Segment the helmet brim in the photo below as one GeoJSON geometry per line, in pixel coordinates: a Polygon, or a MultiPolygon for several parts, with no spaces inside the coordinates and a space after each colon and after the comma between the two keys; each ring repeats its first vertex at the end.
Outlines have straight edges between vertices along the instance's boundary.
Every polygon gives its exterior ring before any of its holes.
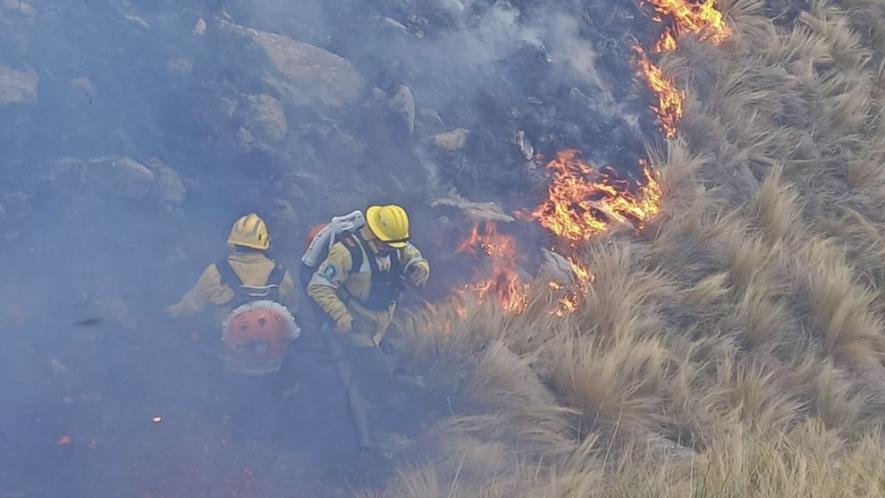
{"type": "Polygon", "coordinates": [[[258,250],[265,251],[269,249],[270,245],[269,243],[265,245],[252,244],[241,242],[236,242],[229,239],[227,243],[232,246],[243,247],[258,250]]]}

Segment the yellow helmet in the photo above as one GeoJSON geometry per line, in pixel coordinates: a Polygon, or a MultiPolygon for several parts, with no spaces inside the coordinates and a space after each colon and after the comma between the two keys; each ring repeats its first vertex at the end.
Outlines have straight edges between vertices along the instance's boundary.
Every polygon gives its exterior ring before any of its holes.
{"type": "Polygon", "coordinates": [[[372,206],[367,209],[366,216],[367,225],[373,234],[381,241],[395,248],[401,248],[405,246],[409,239],[409,221],[407,213],[401,206],[395,205],[386,205],[384,206],[372,206]]]}
{"type": "Polygon", "coordinates": [[[270,245],[269,233],[265,222],[261,217],[254,213],[250,213],[238,219],[233,226],[227,241],[228,244],[262,250],[266,250],[270,245]]]}

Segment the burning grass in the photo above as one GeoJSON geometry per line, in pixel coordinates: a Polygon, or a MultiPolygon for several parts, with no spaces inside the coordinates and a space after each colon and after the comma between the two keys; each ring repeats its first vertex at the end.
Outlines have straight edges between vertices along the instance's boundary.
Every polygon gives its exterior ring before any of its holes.
{"type": "MultiPolygon", "coordinates": [[[[651,154],[660,169],[653,185],[661,200],[650,219],[611,207],[600,209],[596,196],[608,183],[579,181],[601,173],[564,152],[551,165],[551,196],[533,214],[548,230],[583,248],[576,262],[591,272],[580,308],[561,316],[549,312],[558,302],[546,282],[531,282],[518,316],[493,303],[463,302],[466,312],[451,312],[444,306],[411,317],[403,326],[424,366],[457,359],[457,373],[467,377],[452,408],[453,418],[429,439],[433,463],[402,472],[381,497],[485,496],[608,497],[670,496],[885,497],[885,438],[885,338],[882,259],[885,228],[885,177],[877,173],[885,156],[885,99],[881,44],[885,13],[871,2],[848,2],[846,8],[814,2],[795,19],[767,19],[758,1],[738,0],[724,4],[728,16],[714,14],[712,4],[653,1],[651,8],[673,24],[656,50],[676,51],[686,66],[678,69],[697,87],[686,87],[679,141],[671,141],[665,154],[651,154]],[[648,229],[595,238],[600,221],[613,213],[648,229]],[[430,333],[440,316],[455,317],[446,336],[430,333]],[[684,46],[678,41],[691,32],[706,42],[684,46]]],[[[452,368],[437,370],[438,379],[456,374],[452,368]]],[[[636,195],[639,186],[618,190],[636,195]]]]}

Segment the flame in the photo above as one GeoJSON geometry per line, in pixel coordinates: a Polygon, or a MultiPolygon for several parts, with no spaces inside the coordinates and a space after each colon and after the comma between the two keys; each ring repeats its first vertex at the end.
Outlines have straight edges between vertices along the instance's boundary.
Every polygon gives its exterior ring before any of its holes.
{"type": "Polygon", "coordinates": [[[588,292],[593,281],[594,277],[587,267],[574,258],[566,258],[569,264],[574,279],[571,286],[567,287],[557,282],[550,281],[548,284],[551,290],[561,295],[556,302],[557,307],[549,312],[558,317],[562,317],[574,313],[578,308],[584,297],[588,292]]]}
{"type": "MultiPolygon", "coordinates": [[[[528,215],[528,219],[535,220],[573,249],[619,223],[631,223],[637,230],[660,211],[661,184],[645,159],[639,162],[645,181],[621,180],[611,168],[598,169],[581,160],[577,150],[568,149],[559,152],[546,166],[551,178],[546,199],[528,215]]],[[[493,295],[506,311],[520,313],[527,308],[529,286],[520,279],[517,261],[518,250],[514,238],[497,233],[494,222],[486,222],[475,225],[469,237],[462,241],[457,251],[488,260],[484,274],[464,289],[476,292],[482,301],[493,295]]],[[[702,0],[699,4],[688,0],[645,0],[653,6],[655,13],[652,18],[657,22],[672,21],[650,51],[655,54],[677,50],[679,37],[687,33],[698,34],[700,38],[719,45],[733,33],[713,0],[702,0]]],[[[644,48],[633,46],[635,66],[659,101],[652,106],[665,138],[674,138],[683,115],[685,94],[671,77],[652,61],[644,48]]],[[[561,317],[575,312],[589,290],[594,278],[589,269],[574,258],[567,257],[574,279],[568,286],[555,281],[547,283],[556,300],[556,306],[550,313],[561,317]]],[[[463,318],[466,314],[463,304],[456,300],[453,308],[457,316],[463,318]]]]}
{"type": "Polygon", "coordinates": [[[677,43],[675,35],[671,28],[667,28],[653,48],[653,52],[656,53],[671,51],[675,50],[677,47],[677,43]]]}
{"type": "MultiPolygon", "coordinates": [[[[652,53],[661,53],[675,50],[678,45],[678,37],[686,32],[700,34],[702,40],[709,40],[718,45],[731,35],[731,30],[726,23],[721,12],[716,9],[715,0],[709,0],[702,3],[694,3],[687,0],[648,0],[657,12],[653,19],[658,22],[663,22],[663,15],[673,19],[673,27],[665,29],[659,40],[652,48],[652,53]]],[[[677,126],[683,115],[684,92],[678,88],[673,79],[665,75],[661,69],[653,63],[641,47],[634,45],[633,50],[636,56],[635,62],[648,87],[658,97],[658,104],[651,107],[658,119],[662,132],[666,138],[675,138],[677,134],[677,126]]]]}
{"type": "MultiPolygon", "coordinates": [[[[469,236],[458,245],[457,253],[468,253],[487,262],[480,268],[480,274],[475,282],[467,285],[464,289],[475,293],[482,302],[493,296],[505,311],[518,314],[525,310],[528,304],[528,296],[529,284],[522,282],[518,269],[518,247],[515,239],[507,235],[499,234],[495,223],[490,220],[475,224],[469,236]]],[[[457,314],[462,317],[463,308],[455,307],[457,314]]]]}
{"type": "Polygon", "coordinates": [[[659,211],[660,185],[645,161],[640,164],[646,180],[644,184],[616,179],[613,169],[609,168],[598,170],[581,160],[578,151],[569,149],[558,152],[557,158],[548,163],[547,170],[551,172],[551,179],[546,200],[531,213],[531,217],[554,234],[573,243],[585,241],[619,223],[630,222],[637,228],[659,211]]]}
{"type": "Polygon", "coordinates": [[[678,88],[673,79],[665,75],[661,69],[650,61],[649,57],[641,47],[634,45],[633,50],[636,56],[635,63],[645,79],[647,86],[658,97],[658,104],[651,107],[658,119],[662,132],[666,138],[675,138],[677,133],[677,126],[683,115],[683,104],[685,96],[684,92],[678,88]]]}
{"type": "Polygon", "coordinates": [[[700,3],[696,3],[685,0],[648,0],[659,15],[672,17],[674,23],[676,34],[671,33],[670,36],[680,35],[684,33],[695,33],[700,34],[702,40],[709,40],[718,45],[728,38],[731,34],[731,30],[726,23],[721,12],[717,10],[714,0],[710,0],[700,3]]]}

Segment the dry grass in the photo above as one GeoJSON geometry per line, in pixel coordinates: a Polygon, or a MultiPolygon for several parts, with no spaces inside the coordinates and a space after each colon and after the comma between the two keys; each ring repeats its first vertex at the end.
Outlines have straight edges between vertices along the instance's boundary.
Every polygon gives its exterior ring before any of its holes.
{"type": "Polygon", "coordinates": [[[508,315],[493,305],[469,303],[461,315],[445,305],[414,315],[403,323],[415,367],[455,394],[451,417],[428,432],[426,462],[409,465],[378,497],[885,497],[885,317],[885,6],[874,0],[811,1],[796,19],[768,19],[759,0],[720,1],[736,33],[720,47],[689,41],[663,63],[689,92],[680,139],[650,153],[661,174],[665,200],[659,217],[638,236],[619,232],[586,247],[585,261],[596,277],[581,311],[563,320],[548,313],[552,298],[541,282],[533,291],[530,306],[522,315],[508,315]]]}

